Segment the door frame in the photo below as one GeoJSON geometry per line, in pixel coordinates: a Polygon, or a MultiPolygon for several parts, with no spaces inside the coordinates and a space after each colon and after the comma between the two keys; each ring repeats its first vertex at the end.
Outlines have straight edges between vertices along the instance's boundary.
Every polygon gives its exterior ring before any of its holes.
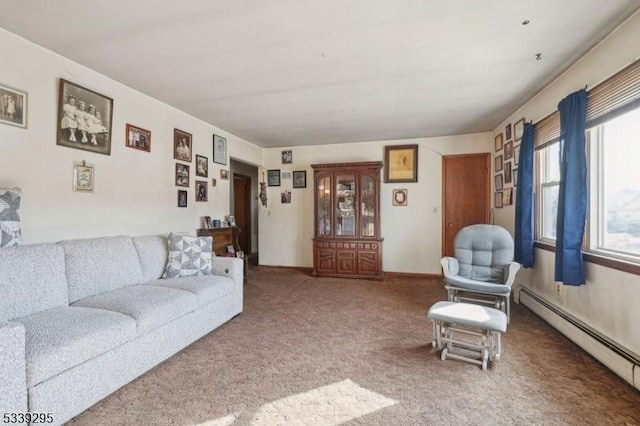
{"type": "Polygon", "coordinates": [[[491,215],[491,193],[492,189],[491,184],[491,152],[480,152],[480,153],[445,155],[442,156],[442,178],[441,176],[442,208],[441,249],[442,256],[445,256],[446,240],[446,198],[446,160],[450,158],[475,157],[485,157],[486,177],[486,192],[485,196],[487,208],[485,212],[485,223],[490,223],[491,215]]]}
{"type": "Polygon", "coordinates": [[[244,202],[245,212],[245,217],[247,221],[246,228],[248,229],[242,229],[241,232],[244,232],[246,235],[248,247],[249,248],[245,249],[249,251],[244,255],[247,256],[252,253],[252,225],[251,208],[252,198],[251,194],[252,186],[252,181],[251,176],[246,175],[239,173],[233,173],[234,191],[234,216],[236,207],[235,202],[235,178],[238,177],[244,181],[245,189],[245,198],[244,202]]]}

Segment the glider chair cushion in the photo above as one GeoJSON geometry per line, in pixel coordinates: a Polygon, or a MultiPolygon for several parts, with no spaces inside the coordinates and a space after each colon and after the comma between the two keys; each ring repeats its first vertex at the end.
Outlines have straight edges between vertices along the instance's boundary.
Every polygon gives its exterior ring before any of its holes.
{"type": "Polygon", "coordinates": [[[454,257],[444,257],[441,261],[445,278],[445,287],[448,291],[450,301],[459,301],[463,300],[472,302],[493,304],[497,308],[502,309],[509,317],[509,298],[516,274],[520,267],[518,263],[513,262],[514,250],[514,244],[513,239],[507,230],[499,226],[483,224],[476,224],[464,228],[459,231],[454,240],[454,257]],[[460,293],[468,293],[472,295],[461,296],[460,293]]]}

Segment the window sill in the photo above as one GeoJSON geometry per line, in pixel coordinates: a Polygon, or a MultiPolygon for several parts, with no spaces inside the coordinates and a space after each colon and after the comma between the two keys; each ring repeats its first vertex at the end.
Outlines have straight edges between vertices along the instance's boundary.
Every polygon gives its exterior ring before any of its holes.
{"type": "MultiPolygon", "coordinates": [[[[613,269],[637,275],[640,275],[640,264],[637,264],[616,259],[597,254],[587,252],[583,252],[583,257],[585,261],[607,267],[613,269]]],[[[534,243],[534,247],[548,251],[555,252],[555,246],[551,244],[535,241],[534,243]]]]}

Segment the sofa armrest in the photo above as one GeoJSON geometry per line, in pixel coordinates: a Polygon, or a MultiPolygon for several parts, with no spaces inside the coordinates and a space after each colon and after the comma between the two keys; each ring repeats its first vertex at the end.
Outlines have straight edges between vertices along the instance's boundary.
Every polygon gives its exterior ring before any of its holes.
{"type": "Polygon", "coordinates": [[[443,270],[444,276],[447,277],[457,276],[459,272],[459,264],[456,258],[452,257],[443,257],[440,262],[442,266],[443,270]]]}
{"type": "Polygon", "coordinates": [[[26,346],[25,328],[23,324],[12,322],[0,322],[0,416],[0,420],[5,412],[24,412],[28,411],[26,376],[26,346]]]}
{"type": "Polygon", "coordinates": [[[515,278],[517,273],[521,267],[520,263],[514,262],[509,262],[504,266],[505,270],[505,280],[504,284],[510,287],[513,285],[515,278]]]}
{"type": "Polygon", "coordinates": [[[234,282],[236,290],[236,309],[238,313],[242,312],[243,304],[243,286],[244,264],[242,258],[215,256],[212,259],[212,264],[213,274],[216,275],[223,276],[231,278],[234,282]]]}

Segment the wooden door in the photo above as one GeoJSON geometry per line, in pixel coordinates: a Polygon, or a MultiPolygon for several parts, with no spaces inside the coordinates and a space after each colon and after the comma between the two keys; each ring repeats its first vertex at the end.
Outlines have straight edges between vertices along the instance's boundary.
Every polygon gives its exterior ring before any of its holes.
{"type": "Polygon", "coordinates": [[[485,153],[478,154],[443,156],[443,228],[442,232],[443,238],[442,246],[443,256],[453,256],[453,240],[458,231],[466,226],[481,223],[489,223],[490,215],[490,153],[485,153]]]}
{"type": "Polygon", "coordinates": [[[233,182],[234,188],[234,214],[236,222],[236,226],[240,227],[240,232],[238,236],[238,244],[245,253],[247,255],[251,253],[251,235],[252,231],[251,216],[251,177],[239,174],[234,174],[234,178],[233,182]]]}

